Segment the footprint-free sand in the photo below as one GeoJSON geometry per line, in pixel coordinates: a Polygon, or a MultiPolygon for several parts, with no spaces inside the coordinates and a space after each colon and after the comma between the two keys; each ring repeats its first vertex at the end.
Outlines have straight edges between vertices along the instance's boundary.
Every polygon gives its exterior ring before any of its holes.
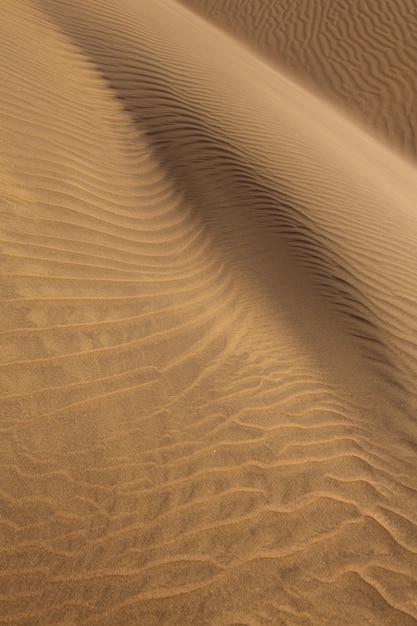
{"type": "Polygon", "coordinates": [[[2,0],[0,14],[0,624],[20,626],[409,626],[417,624],[417,13],[412,2],[311,2],[156,0],[2,0]]]}

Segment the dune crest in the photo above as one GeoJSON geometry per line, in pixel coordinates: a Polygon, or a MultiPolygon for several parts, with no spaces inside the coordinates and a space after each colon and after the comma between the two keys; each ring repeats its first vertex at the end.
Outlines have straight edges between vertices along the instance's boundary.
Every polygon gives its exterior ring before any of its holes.
{"type": "Polygon", "coordinates": [[[229,36],[174,1],[10,0],[0,7],[0,75],[5,88],[0,97],[2,298],[1,305],[1,571],[3,583],[0,624],[154,624],[187,625],[416,624],[417,482],[416,440],[417,308],[417,187],[414,167],[287,76],[263,63],[229,36]]]}
{"type": "Polygon", "coordinates": [[[178,0],[183,4],[191,8],[254,47],[268,58],[291,71],[350,112],[380,133],[403,152],[416,158],[417,148],[415,70],[417,63],[417,9],[414,2],[407,0],[322,0],[303,0],[295,2],[291,0],[257,0],[245,3],[235,0],[178,0]]]}

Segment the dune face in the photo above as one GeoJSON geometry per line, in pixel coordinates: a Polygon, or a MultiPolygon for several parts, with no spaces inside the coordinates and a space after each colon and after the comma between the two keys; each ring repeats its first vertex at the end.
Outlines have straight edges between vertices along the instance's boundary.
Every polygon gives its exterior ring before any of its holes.
{"type": "Polygon", "coordinates": [[[399,149],[415,157],[417,153],[417,133],[416,116],[417,102],[415,70],[417,63],[417,6],[412,0],[300,0],[256,0],[252,2],[237,0],[179,0],[184,4],[245,40],[271,59],[317,86],[322,93],[348,108],[354,115],[376,129],[399,149]]]}
{"type": "Polygon", "coordinates": [[[1,388],[0,623],[25,625],[116,624],[229,626],[369,624],[395,626],[417,624],[417,290],[417,188],[415,167],[286,75],[265,64],[228,35],[174,0],[7,0],[0,5],[0,121],[1,291],[1,388]]]}

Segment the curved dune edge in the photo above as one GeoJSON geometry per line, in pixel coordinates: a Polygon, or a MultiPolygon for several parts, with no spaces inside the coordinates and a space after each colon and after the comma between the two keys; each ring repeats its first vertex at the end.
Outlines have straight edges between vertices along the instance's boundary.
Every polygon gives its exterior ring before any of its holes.
{"type": "Polygon", "coordinates": [[[415,3],[409,0],[320,0],[279,0],[255,0],[245,3],[238,0],[178,0],[183,4],[191,8],[254,47],[269,59],[309,82],[311,88],[318,88],[320,92],[345,108],[403,152],[416,158],[417,152],[417,128],[415,116],[417,105],[417,93],[415,88],[417,59],[417,9],[415,3]]]}
{"type": "Polygon", "coordinates": [[[260,63],[231,39],[174,2],[135,2],[19,0],[1,5],[1,137],[2,274],[1,455],[1,623],[14,624],[404,624],[416,624],[417,480],[415,407],[416,341],[416,170],[288,78],[260,63]]]}

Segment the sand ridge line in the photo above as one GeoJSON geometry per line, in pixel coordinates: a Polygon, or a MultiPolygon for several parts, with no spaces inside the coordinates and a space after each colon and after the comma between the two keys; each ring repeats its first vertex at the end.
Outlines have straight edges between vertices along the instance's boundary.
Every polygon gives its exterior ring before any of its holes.
{"type": "Polygon", "coordinates": [[[0,478],[3,490],[0,571],[8,586],[1,599],[0,622],[19,624],[109,624],[186,625],[253,624],[416,624],[417,610],[413,596],[416,528],[415,427],[409,417],[414,352],[414,191],[411,168],[290,79],[264,65],[204,21],[172,2],[7,0],[0,10],[0,73],[7,68],[4,126],[18,88],[12,132],[0,147],[8,157],[15,176],[6,179],[8,232],[16,232],[12,271],[2,274],[9,366],[0,370],[1,404],[0,478]],[[111,266],[133,252],[137,271],[118,281],[111,266]],[[74,261],[59,265],[66,238],[74,261]],[[105,268],[87,265],[99,248],[105,268]],[[165,281],[153,280],[152,254],[165,281]],[[180,244],[163,251],[167,235],[180,244]],[[41,241],[46,234],[51,245],[46,253],[41,241]],[[8,67],[18,68],[12,82],[8,67]],[[85,227],[102,222],[107,229],[85,227]],[[123,224],[129,237],[119,236],[123,224]]]}

